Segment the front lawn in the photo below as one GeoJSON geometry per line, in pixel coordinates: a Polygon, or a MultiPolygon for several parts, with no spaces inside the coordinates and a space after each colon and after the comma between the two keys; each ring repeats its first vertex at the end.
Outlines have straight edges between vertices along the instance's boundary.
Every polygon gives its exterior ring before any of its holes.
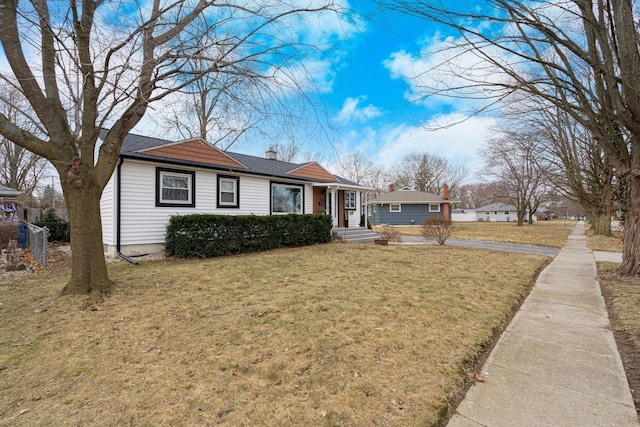
{"type": "Polygon", "coordinates": [[[88,305],[82,297],[57,298],[66,276],[51,272],[0,279],[0,425],[22,426],[45,425],[118,425],[191,426],[199,425],[260,426],[308,425],[313,426],[427,426],[441,422],[475,373],[468,368],[508,321],[514,306],[526,295],[537,272],[549,261],[547,257],[444,246],[383,246],[335,243],[206,260],[145,262],[138,266],[121,263],[110,266],[111,277],[118,283],[112,295],[102,304],[88,305]]]}
{"type": "MultiPolygon", "coordinates": [[[[476,240],[533,245],[558,248],[562,248],[566,243],[567,238],[575,227],[578,221],[570,221],[556,220],[554,221],[539,221],[531,225],[527,224],[519,226],[514,222],[453,222],[454,228],[450,238],[476,240]]],[[[421,235],[421,226],[392,227],[401,234],[412,235],[421,235]]],[[[374,227],[374,231],[379,231],[379,227],[374,227]]]]}

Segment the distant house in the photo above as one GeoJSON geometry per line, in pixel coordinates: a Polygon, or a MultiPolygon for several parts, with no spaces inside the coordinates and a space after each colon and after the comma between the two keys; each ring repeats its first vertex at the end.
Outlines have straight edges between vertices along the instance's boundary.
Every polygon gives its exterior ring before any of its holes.
{"type": "MultiPolygon", "coordinates": [[[[134,255],[164,251],[166,227],[171,216],[201,213],[229,215],[325,214],[332,216],[334,227],[359,227],[362,207],[361,196],[367,188],[330,173],[315,161],[300,164],[278,161],[274,151],[268,150],[265,158],[223,151],[200,139],[174,141],[129,134],[124,141],[116,170],[104,190],[101,198],[102,234],[105,251],[111,255],[134,255]]],[[[109,130],[101,130],[100,143],[109,130]]]]}
{"type": "Polygon", "coordinates": [[[10,222],[15,221],[19,218],[19,214],[20,210],[17,205],[17,197],[21,195],[22,192],[11,188],[0,185],[0,220],[3,222],[10,222]]]}
{"type": "Polygon", "coordinates": [[[427,218],[432,217],[441,216],[451,219],[452,204],[457,202],[448,199],[448,188],[444,186],[441,195],[424,192],[405,187],[399,190],[383,194],[377,198],[367,202],[367,214],[370,222],[376,225],[386,224],[393,225],[420,225],[427,218]]]}
{"type": "MultiPolygon", "coordinates": [[[[505,222],[517,221],[517,210],[515,206],[499,202],[498,202],[475,209],[477,215],[478,221],[505,222]]],[[[525,220],[528,220],[528,215],[525,215],[525,220]]]]}

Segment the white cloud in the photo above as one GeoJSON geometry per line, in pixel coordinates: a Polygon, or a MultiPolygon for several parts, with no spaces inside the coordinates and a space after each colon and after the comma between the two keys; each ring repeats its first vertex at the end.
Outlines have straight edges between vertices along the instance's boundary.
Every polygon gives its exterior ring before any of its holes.
{"type": "Polygon", "coordinates": [[[361,122],[365,122],[382,115],[382,110],[371,104],[364,106],[360,105],[366,101],[366,96],[359,96],[361,97],[354,98],[348,97],[344,102],[342,108],[335,118],[336,121],[342,123],[361,122]]]}
{"type": "Polygon", "coordinates": [[[441,116],[433,119],[423,127],[403,124],[384,131],[379,135],[380,143],[380,148],[373,160],[379,164],[388,167],[401,161],[406,155],[417,152],[426,152],[450,159],[452,162],[464,164],[473,174],[482,166],[477,152],[484,144],[489,132],[489,128],[497,123],[492,118],[472,117],[462,122],[464,116],[456,114],[441,116]],[[426,130],[443,124],[444,123],[460,123],[450,127],[437,130],[426,130]]]}
{"type": "Polygon", "coordinates": [[[485,47],[484,52],[492,54],[490,62],[472,49],[465,40],[452,37],[442,37],[439,32],[431,37],[419,41],[419,49],[416,53],[403,50],[393,52],[383,63],[393,78],[404,80],[410,86],[404,96],[407,101],[432,107],[446,105],[461,110],[474,111],[492,101],[494,97],[503,95],[500,84],[508,78],[492,61],[507,65],[509,58],[496,48],[485,47]],[[491,83],[496,83],[492,90],[491,83]]]}

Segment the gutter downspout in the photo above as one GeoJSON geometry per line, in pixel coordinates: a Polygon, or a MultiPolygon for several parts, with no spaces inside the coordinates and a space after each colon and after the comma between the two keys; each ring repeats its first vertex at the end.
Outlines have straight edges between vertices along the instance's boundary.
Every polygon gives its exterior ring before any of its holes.
{"type": "Polygon", "coordinates": [[[120,156],[119,162],[117,166],[116,173],[117,186],[116,205],[116,252],[118,256],[127,261],[135,265],[139,264],[138,262],[128,257],[121,253],[121,167],[123,163],[124,159],[120,156]]]}

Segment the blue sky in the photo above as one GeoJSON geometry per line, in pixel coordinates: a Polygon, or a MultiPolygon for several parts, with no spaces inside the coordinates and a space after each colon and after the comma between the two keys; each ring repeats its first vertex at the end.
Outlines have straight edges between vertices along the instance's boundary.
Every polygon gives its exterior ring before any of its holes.
{"type": "MultiPolygon", "coordinates": [[[[474,106],[473,101],[453,100],[439,96],[422,99],[425,94],[419,87],[419,81],[406,77],[418,74],[429,68],[441,58],[431,53],[448,40],[452,35],[428,22],[402,14],[377,9],[370,0],[338,0],[356,14],[338,16],[331,14],[307,17],[292,23],[290,28],[303,43],[319,45],[336,43],[332,50],[302,59],[316,84],[317,92],[308,95],[320,101],[324,125],[317,132],[304,135],[302,151],[319,155],[319,159],[324,166],[334,171],[337,157],[361,149],[374,163],[389,169],[409,153],[426,152],[439,155],[458,163],[464,163],[473,172],[480,166],[476,151],[483,146],[488,135],[488,128],[496,122],[490,117],[473,117],[456,126],[434,131],[425,130],[443,124],[462,121],[474,106]],[[366,16],[366,20],[353,20],[359,14],[366,16]]],[[[144,135],[174,138],[158,127],[156,112],[166,110],[166,106],[160,103],[148,110],[147,116],[133,131],[144,135]]],[[[243,142],[231,149],[247,154],[262,155],[273,141],[253,138],[243,142]]],[[[429,84],[433,74],[424,72],[421,79],[429,84]]],[[[6,68],[3,57],[0,66],[6,68]]]]}
{"type": "MultiPolygon", "coordinates": [[[[373,162],[388,169],[408,154],[415,152],[427,152],[446,157],[457,163],[464,163],[473,173],[479,166],[477,151],[483,144],[488,134],[487,128],[495,122],[489,117],[473,118],[450,128],[431,131],[424,129],[435,125],[461,121],[472,107],[463,101],[436,97],[425,100],[415,100],[425,94],[415,87],[416,82],[402,76],[425,70],[430,55],[426,52],[446,40],[447,34],[426,21],[393,12],[376,9],[370,0],[354,0],[349,7],[357,13],[367,15],[367,19],[354,24],[348,16],[338,23],[335,17],[307,21],[300,27],[309,33],[300,37],[306,41],[341,38],[340,43],[322,57],[309,58],[307,68],[315,74],[313,78],[317,85],[327,124],[325,131],[310,137],[306,136],[302,152],[320,154],[320,162],[334,172],[337,156],[359,150],[363,150],[373,162]]],[[[232,151],[262,156],[272,141],[260,140],[245,141],[232,147],[232,151]]],[[[158,127],[142,123],[134,130],[147,134],[158,127]]]]}

